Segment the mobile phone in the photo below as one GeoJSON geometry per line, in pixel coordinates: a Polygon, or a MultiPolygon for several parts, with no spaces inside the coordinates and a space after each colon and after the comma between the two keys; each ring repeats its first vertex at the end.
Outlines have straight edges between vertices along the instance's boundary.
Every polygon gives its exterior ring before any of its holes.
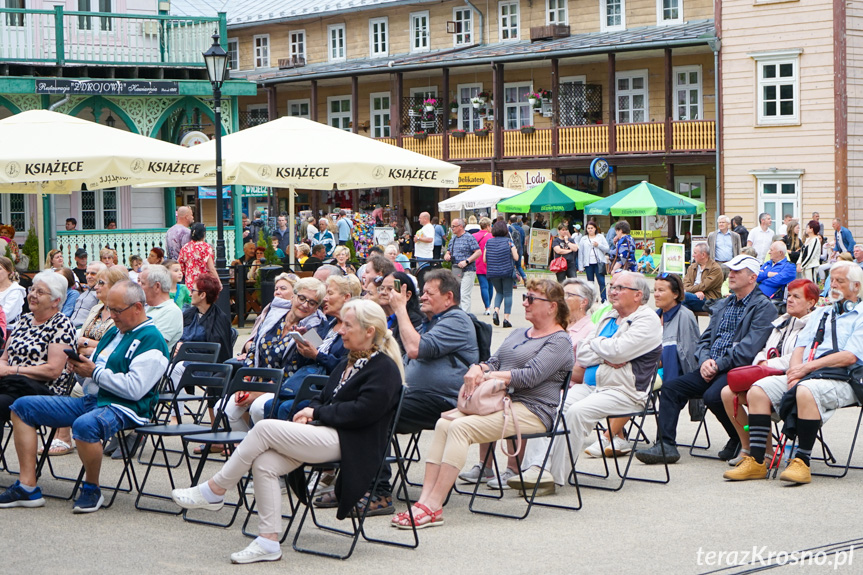
{"type": "Polygon", "coordinates": [[[288,333],[288,335],[294,339],[297,344],[301,343],[306,340],[302,337],[304,336],[298,332],[293,331],[288,333]]]}
{"type": "Polygon", "coordinates": [[[69,348],[63,350],[66,355],[71,359],[77,361],[82,361],[82,359],[78,352],[76,350],[69,348]]]}
{"type": "Polygon", "coordinates": [[[394,279],[393,282],[393,289],[396,291],[400,292],[401,290],[401,284],[400,280],[396,279],[394,279]]]}

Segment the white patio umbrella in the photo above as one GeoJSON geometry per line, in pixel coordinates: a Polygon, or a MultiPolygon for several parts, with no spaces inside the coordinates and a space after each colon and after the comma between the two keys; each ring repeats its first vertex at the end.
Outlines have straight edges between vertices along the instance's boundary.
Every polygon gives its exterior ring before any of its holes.
{"type": "Polygon", "coordinates": [[[438,203],[439,211],[457,211],[493,207],[502,199],[508,198],[521,192],[489,184],[482,184],[438,203]]]}
{"type": "Polygon", "coordinates": [[[65,193],[81,189],[82,184],[91,190],[159,179],[175,186],[215,174],[215,156],[195,154],[191,149],[60,113],[44,110],[31,110],[0,120],[0,192],[65,193]]]}
{"type": "MultiPolygon", "coordinates": [[[[289,188],[289,210],[292,223],[294,218],[294,190],[298,188],[311,190],[358,189],[397,186],[418,186],[436,188],[452,188],[457,186],[460,168],[453,164],[303,118],[284,117],[225,136],[221,138],[224,163],[224,185],[239,184],[289,188]]],[[[209,155],[215,158],[215,140],[193,147],[195,157],[209,155]]],[[[215,175],[197,181],[196,185],[215,185],[215,175]]],[[[290,243],[294,244],[294,225],[290,225],[290,243]]],[[[145,185],[157,186],[163,183],[158,180],[145,185]]],[[[292,250],[290,256],[292,263],[294,255],[292,250]]]]}

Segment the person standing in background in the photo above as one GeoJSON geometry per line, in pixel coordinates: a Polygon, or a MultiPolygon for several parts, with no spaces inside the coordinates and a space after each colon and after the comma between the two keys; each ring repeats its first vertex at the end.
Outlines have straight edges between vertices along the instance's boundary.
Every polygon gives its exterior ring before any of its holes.
{"type": "Polygon", "coordinates": [[[738,215],[732,218],[732,227],[733,231],[739,235],[741,242],[741,246],[747,246],[749,232],[746,227],[742,223],[742,217],[738,215]]]}
{"type": "Polygon", "coordinates": [[[190,227],[194,220],[191,209],[187,206],[181,206],[177,209],[176,224],[169,229],[166,235],[166,247],[169,259],[178,260],[181,249],[190,241],[190,227]]]}
{"type": "Polygon", "coordinates": [[[440,222],[438,217],[433,217],[431,221],[435,231],[434,236],[433,258],[438,260],[441,259],[442,251],[443,246],[446,240],[446,231],[444,227],[440,222]]]}

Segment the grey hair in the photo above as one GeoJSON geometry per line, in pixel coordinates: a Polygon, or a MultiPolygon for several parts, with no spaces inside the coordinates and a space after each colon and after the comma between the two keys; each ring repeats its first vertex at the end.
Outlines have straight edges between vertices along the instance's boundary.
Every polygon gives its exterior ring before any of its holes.
{"type": "Polygon", "coordinates": [[[123,290],[123,297],[124,305],[129,306],[140,303],[146,308],[146,297],[142,287],[137,283],[131,280],[123,280],[116,283],[111,289],[112,291],[119,288],[123,290]]]}
{"type": "Polygon", "coordinates": [[[727,215],[722,214],[718,216],[717,217],[717,222],[723,221],[723,220],[729,223],[730,223],[730,220],[727,215]]]}
{"type": "Polygon", "coordinates": [[[856,292],[858,299],[863,293],[863,270],[854,262],[842,260],[834,263],[830,268],[830,273],[831,275],[836,271],[840,269],[847,269],[846,276],[849,282],[857,282],[857,288],[856,292]]]}
{"type": "Polygon", "coordinates": [[[786,244],[782,241],[774,241],[771,245],[772,248],[776,248],[780,253],[784,257],[787,253],[787,248],[786,244]]]}
{"type": "Polygon", "coordinates": [[[765,219],[763,218],[770,216],[770,214],[766,212],[762,212],[759,216],[758,219],[759,223],[765,219]]]}
{"type": "Polygon", "coordinates": [[[45,270],[35,275],[32,282],[33,286],[41,282],[49,289],[51,300],[59,300],[59,308],[62,308],[65,302],[68,286],[68,281],[63,275],[52,270],[45,270]]]}
{"type": "Polygon", "coordinates": [[[90,266],[95,266],[95,273],[97,274],[101,272],[106,269],[108,269],[106,265],[100,261],[90,261],[92,262],[88,263],[87,268],[90,268],[90,266]]]}
{"type": "Polygon", "coordinates": [[[705,242],[697,242],[693,248],[699,251],[699,253],[704,253],[709,255],[709,247],[707,243],[705,242]]]}
{"type": "Polygon", "coordinates": [[[165,293],[170,293],[173,283],[170,273],[163,265],[151,265],[141,274],[146,273],[145,280],[148,287],[154,287],[156,283],[160,283],[161,291],[165,293]]]}
{"type": "Polygon", "coordinates": [[[569,285],[575,286],[578,296],[587,302],[586,313],[590,313],[596,298],[596,292],[592,284],[580,278],[568,278],[561,284],[564,288],[569,285]]]}
{"type": "Polygon", "coordinates": [[[629,271],[618,272],[624,274],[628,277],[632,277],[635,285],[633,287],[642,292],[642,305],[647,304],[650,298],[651,291],[650,286],[643,274],[629,271]]]}
{"type": "Polygon", "coordinates": [[[298,293],[303,290],[311,290],[315,292],[315,300],[321,303],[326,294],[326,285],[313,277],[308,277],[306,278],[302,278],[294,284],[294,292],[298,293]]]}

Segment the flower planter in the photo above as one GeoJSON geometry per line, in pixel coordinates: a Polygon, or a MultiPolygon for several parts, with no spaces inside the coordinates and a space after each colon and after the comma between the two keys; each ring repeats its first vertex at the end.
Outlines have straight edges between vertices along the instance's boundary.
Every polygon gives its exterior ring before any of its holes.
{"type": "Polygon", "coordinates": [[[482,102],[478,101],[473,101],[471,102],[474,109],[478,109],[482,106],[482,102]]]}
{"type": "Polygon", "coordinates": [[[476,130],[473,132],[476,137],[484,137],[488,136],[489,131],[486,129],[482,129],[480,130],[476,130]]]}
{"type": "Polygon", "coordinates": [[[454,138],[458,138],[461,139],[466,137],[466,133],[464,132],[459,131],[457,132],[453,131],[455,132],[451,132],[451,134],[454,138]]]}
{"type": "Polygon", "coordinates": [[[528,98],[528,101],[531,107],[536,108],[539,102],[539,100],[535,98],[528,98]]]}
{"type": "Polygon", "coordinates": [[[433,105],[425,105],[425,111],[428,112],[434,112],[435,110],[435,106],[433,105]]]}
{"type": "Polygon", "coordinates": [[[423,140],[427,139],[428,134],[424,133],[413,133],[413,138],[417,140],[423,140]]]}
{"type": "Polygon", "coordinates": [[[421,127],[425,129],[430,129],[435,127],[437,123],[433,120],[430,121],[424,120],[420,122],[421,127]]]}
{"type": "Polygon", "coordinates": [[[408,116],[411,117],[419,117],[421,114],[422,113],[418,111],[413,109],[409,109],[408,112],[408,116]]]}
{"type": "Polygon", "coordinates": [[[520,130],[522,134],[531,135],[535,133],[535,127],[531,126],[524,126],[520,128],[520,130]]]}

